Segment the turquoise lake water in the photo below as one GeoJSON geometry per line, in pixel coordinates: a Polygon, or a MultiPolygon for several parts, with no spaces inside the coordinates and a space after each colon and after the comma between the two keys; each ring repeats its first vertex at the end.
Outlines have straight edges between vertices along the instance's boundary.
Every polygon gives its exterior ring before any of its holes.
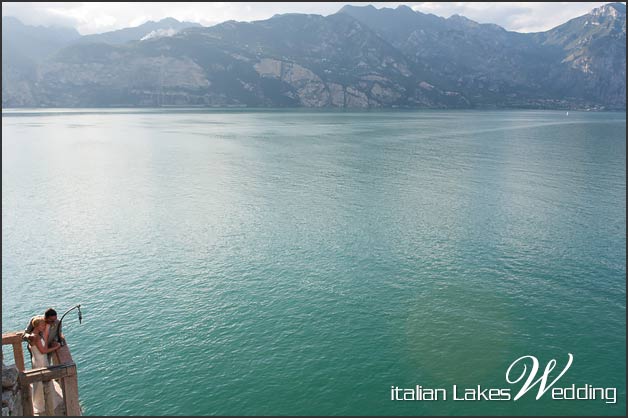
{"type": "Polygon", "coordinates": [[[24,329],[29,317],[52,305],[61,311],[79,302],[83,307],[83,325],[72,312],[64,321],[65,332],[78,368],[81,401],[86,415],[333,414],[363,415],[498,414],[622,415],[626,410],[626,113],[527,111],[352,111],[118,110],[4,110],[2,122],[2,332],[24,329]],[[520,388],[505,381],[506,368],[520,356],[536,355],[542,367],[553,358],[563,368],[570,352],[574,362],[555,387],[617,388],[617,402],[552,400],[550,392],[535,401],[536,388],[517,401],[452,401],[451,387],[520,388]],[[447,401],[391,401],[391,386],[410,388],[446,388],[447,401]]]}

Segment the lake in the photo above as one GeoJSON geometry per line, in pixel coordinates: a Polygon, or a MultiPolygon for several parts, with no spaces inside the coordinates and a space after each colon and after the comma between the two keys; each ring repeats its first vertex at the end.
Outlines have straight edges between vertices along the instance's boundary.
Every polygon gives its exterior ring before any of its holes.
{"type": "Polygon", "coordinates": [[[80,325],[73,311],[64,321],[65,334],[78,367],[81,402],[86,415],[333,414],[355,415],[486,414],[622,415],[625,411],[626,321],[626,113],[538,111],[346,111],[191,109],[146,110],[128,109],[4,110],[2,121],[2,332],[24,329],[29,318],[53,305],[60,312],[81,302],[84,320],[80,325]],[[551,399],[551,392],[536,400],[537,387],[517,401],[453,401],[451,389],[508,387],[513,397],[522,383],[507,384],[504,373],[521,356],[534,355],[542,367],[556,358],[555,378],[572,353],[574,362],[555,387],[617,388],[616,404],[600,399],[571,401],[551,399]],[[391,401],[391,387],[408,388],[446,388],[447,401],[391,401]]]}

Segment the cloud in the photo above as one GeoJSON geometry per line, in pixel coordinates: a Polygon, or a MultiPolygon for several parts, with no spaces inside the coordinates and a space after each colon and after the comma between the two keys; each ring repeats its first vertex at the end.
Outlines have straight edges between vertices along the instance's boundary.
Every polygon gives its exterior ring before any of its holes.
{"type": "MultiPolygon", "coordinates": [[[[180,2],[154,3],[62,3],[58,2],[26,3],[3,2],[2,15],[14,16],[27,24],[34,25],[75,27],[81,34],[99,33],[139,25],[149,20],[157,21],[166,17],[172,17],[178,20],[195,22],[208,26],[228,20],[250,21],[271,18],[274,14],[289,13],[308,13],[326,15],[336,13],[344,4],[367,5],[363,2],[337,3],[296,2],[274,3],[235,3],[227,2],[193,3],[180,2]]],[[[393,3],[373,2],[374,7],[396,7],[404,3],[417,11],[448,17],[454,14],[459,14],[481,23],[495,23],[509,30],[524,32],[547,30],[604,4],[600,2],[567,2],[543,3],[521,2],[517,3],[433,2],[399,2],[393,3]]]]}
{"type": "Polygon", "coordinates": [[[72,6],[65,5],[64,3],[45,3],[37,4],[25,2],[21,3],[11,3],[7,2],[2,4],[2,16],[12,16],[16,17],[24,23],[31,25],[73,27],[78,27],[79,21],[68,13],[72,6]]]}
{"type": "Polygon", "coordinates": [[[178,32],[174,29],[170,28],[171,29],[162,29],[154,30],[149,33],[140,39],[140,41],[144,41],[150,39],[164,37],[170,37],[177,33],[178,32]]]}

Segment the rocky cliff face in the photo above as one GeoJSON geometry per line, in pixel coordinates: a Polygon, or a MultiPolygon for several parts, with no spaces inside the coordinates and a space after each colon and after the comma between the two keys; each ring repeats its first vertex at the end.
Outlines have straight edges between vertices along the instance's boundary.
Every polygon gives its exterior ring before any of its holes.
{"type": "Polygon", "coordinates": [[[100,43],[84,44],[80,42],[65,48],[44,62],[30,68],[28,78],[8,65],[6,75],[3,59],[3,106],[159,106],[166,105],[352,107],[431,107],[438,108],[495,106],[583,108],[625,108],[625,5],[614,3],[544,33],[524,34],[509,32],[495,25],[481,25],[458,15],[447,19],[418,13],[404,6],[394,9],[346,6],[339,13],[327,17],[298,14],[279,15],[267,20],[249,23],[231,21],[208,28],[197,27],[116,45],[100,43]]]}

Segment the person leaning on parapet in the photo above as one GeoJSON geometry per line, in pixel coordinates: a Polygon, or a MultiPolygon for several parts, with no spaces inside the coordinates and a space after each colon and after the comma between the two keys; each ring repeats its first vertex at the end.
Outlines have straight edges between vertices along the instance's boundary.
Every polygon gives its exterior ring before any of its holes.
{"type": "MultiPolygon", "coordinates": [[[[61,323],[59,319],[57,319],[57,312],[52,308],[50,308],[45,311],[44,315],[47,325],[49,325],[48,338],[46,342],[47,347],[51,347],[56,341],[62,345],[65,345],[65,339],[61,330],[61,323]]],[[[31,318],[24,332],[23,339],[29,341],[33,336],[34,327],[33,320],[38,317],[36,316],[31,318]]],[[[52,364],[50,361],[52,356],[48,353],[49,359],[49,363],[52,364]]],[[[43,336],[40,332],[40,336],[43,337],[43,336]]],[[[31,354],[31,360],[32,358],[32,352],[31,354]]]]}

